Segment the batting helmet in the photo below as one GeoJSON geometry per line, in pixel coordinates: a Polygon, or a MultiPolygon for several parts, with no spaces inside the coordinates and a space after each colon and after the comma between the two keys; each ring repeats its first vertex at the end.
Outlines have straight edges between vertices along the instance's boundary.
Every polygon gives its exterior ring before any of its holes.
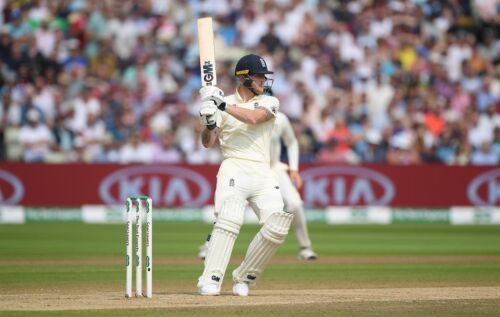
{"type": "Polygon", "coordinates": [[[235,69],[235,76],[245,75],[262,74],[273,74],[273,72],[268,70],[267,65],[264,59],[257,55],[253,54],[249,54],[242,57],[237,63],[235,69]]]}

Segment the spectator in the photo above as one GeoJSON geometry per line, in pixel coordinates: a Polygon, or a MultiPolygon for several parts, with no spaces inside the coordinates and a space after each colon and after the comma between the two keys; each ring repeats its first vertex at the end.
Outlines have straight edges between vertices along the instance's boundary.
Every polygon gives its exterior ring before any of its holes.
{"type": "Polygon", "coordinates": [[[109,136],[105,129],[105,125],[103,121],[94,113],[91,112],[87,114],[87,126],[81,133],[79,137],[82,139],[80,141],[83,148],[82,155],[82,160],[89,163],[94,162],[105,162],[104,144],[109,141],[109,136]]]}
{"type": "Polygon", "coordinates": [[[52,136],[50,131],[46,125],[40,121],[40,115],[38,111],[34,109],[30,109],[27,113],[27,123],[21,127],[19,134],[19,141],[23,148],[23,161],[28,162],[46,162],[53,142],[52,136]]]}
{"type": "Polygon", "coordinates": [[[175,143],[175,136],[168,132],[163,132],[160,137],[160,144],[157,146],[153,155],[153,163],[181,163],[183,160],[182,153],[177,147],[175,143]]]}
{"type": "Polygon", "coordinates": [[[408,140],[398,138],[393,140],[392,145],[387,153],[387,163],[395,165],[409,165],[416,164],[420,163],[420,158],[418,154],[414,149],[408,140]]]}
{"type": "Polygon", "coordinates": [[[86,85],[78,95],[72,102],[72,114],[71,129],[76,133],[82,133],[86,129],[88,125],[87,120],[89,114],[99,115],[101,108],[98,99],[93,96],[92,97],[91,88],[86,85]]]}
{"type": "Polygon", "coordinates": [[[443,163],[450,164],[456,160],[457,150],[458,152],[457,146],[452,137],[451,130],[447,129],[440,136],[437,142],[436,149],[436,154],[439,161],[443,163]]]}
{"type": "Polygon", "coordinates": [[[470,161],[472,165],[497,165],[500,163],[499,158],[499,156],[493,151],[490,143],[486,142],[482,143],[484,144],[481,144],[480,148],[476,150],[471,154],[471,158],[470,161]]]}
{"type": "Polygon", "coordinates": [[[378,130],[374,129],[368,129],[365,134],[365,139],[367,146],[366,150],[362,152],[361,158],[363,162],[370,163],[386,163],[387,159],[388,143],[384,140],[382,134],[378,130]]]}
{"type": "Polygon", "coordinates": [[[480,112],[484,112],[488,108],[495,105],[495,103],[499,103],[500,101],[499,96],[495,96],[495,95],[492,91],[490,86],[491,84],[491,78],[488,77],[484,79],[484,80],[476,95],[476,100],[477,110],[480,112]]]}
{"type": "Polygon", "coordinates": [[[494,137],[493,139],[491,148],[492,152],[500,158],[500,128],[498,125],[494,130],[494,137]]]}
{"type": "Polygon", "coordinates": [[[46,18],[40,21],[40,27],[35,31],[35,35],[37,50],[45,57],[49,57],[52,53],[55,47],[56,40],[56,36],[54,31],[49,26],[47,18],[46,18]]]}
{"type": "Polygon", "coordinates": [[[347,126],[345,118],[338,116],[335,121],[335,124],[333,129],[326,131],[326,137],[325,135],[326,140],[329,140],[329,143],[334,143],[336,151],[340,153],[349,151],[351,144],[351,132],[347,126]]]}
{"type": "Polygon", "coordinates": [[[73,130],[69,128],[64,119],[63,115],[58,115],[55,119],[51,130],[52,134],[52,138],[54,139],[55,147],[54,151],[62,155],[67,157],[67,161],[77,161],[76,152],[74,151],[75,147],[75,134],[73,130]]]}
{"type": "Polygon", "coordinates": [[[283,44],[278,36],[276,35],[275,30],[275,24],[270,24],[267,33],[262,36],[259,42],[265,45],[267,52],[271,53],[272,55],[278,48],[283,48],[283,44]]]}
{"type": "Polygon", "coordinates": [[[78,46],[80,45],[77,40],[71,40],[69,45],[70,49],[70,55],[66,58],[62,64],[65,70],[69,72],[73,71],[73,69],[77,69],[81,68],[83,69],[87,68],[88,63],[87,59],[83,56],[81,52],[81,48],[78,46]]]}
{"type": "Polygon", "coordinates": [[[152,144],[148,142],[144,142],[139,132],[134,132],[131,136],[127,143],[121,148],[119,155],[119,161],[124,164],[131,163],[151,163],[153,160],[154,152],[154,148],[152,144]]]}

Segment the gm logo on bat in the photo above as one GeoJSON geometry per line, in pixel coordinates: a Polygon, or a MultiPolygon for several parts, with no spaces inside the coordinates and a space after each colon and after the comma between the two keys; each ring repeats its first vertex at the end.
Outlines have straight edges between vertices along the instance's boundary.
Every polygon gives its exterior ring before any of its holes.
{"type": "Polygon", "coordinates": [[[203,67],[203,79],[207,86],[212,86],[212,82],[214,78],[214,66],[212,62],[210,61],[205,61],[203,67]]]}

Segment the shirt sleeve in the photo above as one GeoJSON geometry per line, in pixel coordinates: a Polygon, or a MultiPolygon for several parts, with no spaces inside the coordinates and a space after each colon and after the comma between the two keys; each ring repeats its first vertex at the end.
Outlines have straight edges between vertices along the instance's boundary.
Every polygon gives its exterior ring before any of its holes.
{"type": "Polygon", "coordinates": [[[278,112],[279,108],[279,101],[276,97],[270,96],[266,96],[266,98],[264,98],[258,102],[257,101],[254,105],[255,109],[261,108],[266,110],[274,116],[276,117],[276,113],[278,112]]]}
{"type": "Polygon", "coordinates": [[[283,126],[281,138],[286,146],[290,170],[298,171],[299,163],[299,149],[298,142],[290,122],[287,117],[283,114],[283,126]]]}

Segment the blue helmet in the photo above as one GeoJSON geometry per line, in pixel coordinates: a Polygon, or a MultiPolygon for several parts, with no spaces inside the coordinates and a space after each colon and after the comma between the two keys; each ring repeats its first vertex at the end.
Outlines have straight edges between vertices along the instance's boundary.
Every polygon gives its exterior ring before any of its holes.
{"type": "Polygon", "coordinates": [[[267,65],[264,59],[257,55],[253,54],[249,54],[244,56],[240,58],[236,65],[235,70],[235,76],[245,75],[264,74],[273,74],[273,71],[268,70],[267,65]]]}

